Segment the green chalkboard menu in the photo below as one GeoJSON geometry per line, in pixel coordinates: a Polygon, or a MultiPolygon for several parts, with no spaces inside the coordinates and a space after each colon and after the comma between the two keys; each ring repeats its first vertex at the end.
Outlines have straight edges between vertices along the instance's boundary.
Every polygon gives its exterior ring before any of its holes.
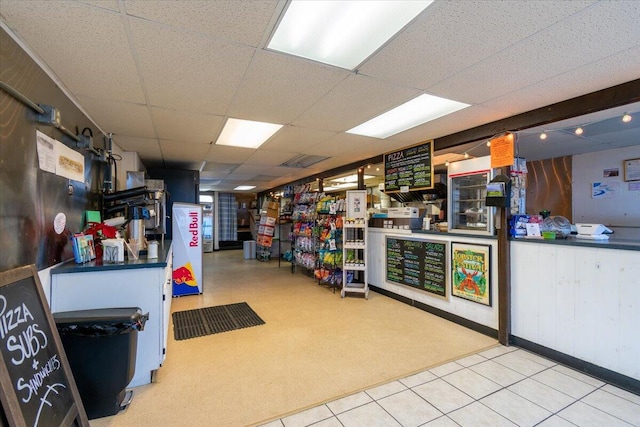
{"type": "Polygon", "coordinates": [[[446,298],[446,281],[447,277],[446,256],[448,252],[446,242],[421,240],[404,239],[392,237],[386,237],[386,280],[414,287],[446,298]]]}
{"type": "Polygon", "coordinates": [[[35,267],[31,266],[0,273],[0,391],[0,400],[10,425],[35,427],[64,426],[90,426],[83,407],[51,313],[44,297],[35,267]]]}
{"type": "Polygon", "coordinates": [[[384,154],[385,182],[385,186],[384,190],[386,193],[403,192],[433,188],[433,139],[426,142],[397,151],[384,154]]]}

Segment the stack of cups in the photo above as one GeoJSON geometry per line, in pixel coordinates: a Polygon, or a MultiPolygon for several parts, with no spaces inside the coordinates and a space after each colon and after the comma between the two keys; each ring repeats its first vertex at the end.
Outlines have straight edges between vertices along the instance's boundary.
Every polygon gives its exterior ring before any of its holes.
{"type": "Polygon", "coordinates": [[[428,230],[430,229],[430,225],[431,217],[425,215],[423,218],[423,230],[428,230]]]}

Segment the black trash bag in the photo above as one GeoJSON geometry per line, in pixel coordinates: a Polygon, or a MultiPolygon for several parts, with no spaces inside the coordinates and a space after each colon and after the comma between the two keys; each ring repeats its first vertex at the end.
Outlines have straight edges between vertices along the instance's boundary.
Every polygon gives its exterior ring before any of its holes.
{"type": "Polygon", "coordinates": [[[58,331],[61,336],[68,335],[92,337],[111,335],[118,335],[128,333],[132,331],[143,331],[145,324],[149,317],[148,313],[142,315],[141,308],[109,308],[105,309],[95,309],[53,313],[58,331]]]}

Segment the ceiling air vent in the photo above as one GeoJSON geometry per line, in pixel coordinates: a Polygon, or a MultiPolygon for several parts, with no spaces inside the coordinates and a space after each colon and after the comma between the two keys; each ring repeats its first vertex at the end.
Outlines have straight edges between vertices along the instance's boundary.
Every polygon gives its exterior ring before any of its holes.
{"type": "Polygon", "coordinates": [[[324,156],[306,155],[303,154],[296,156],[281,164],[280,166],[286,167],[297,168],[306,168],[329,158],[324,156]]]}

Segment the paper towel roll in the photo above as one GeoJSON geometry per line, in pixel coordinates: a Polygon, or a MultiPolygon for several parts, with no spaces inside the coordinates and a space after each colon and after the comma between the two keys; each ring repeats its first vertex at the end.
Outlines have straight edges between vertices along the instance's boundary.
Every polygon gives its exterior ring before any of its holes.
{"type": "Polygon", "coordinates": [[[158,258],[158,242],[156,241],[151,241],[149,242],[148,243],[147,254],[147,258],[150,259],[154,259],[158,258]]]}

